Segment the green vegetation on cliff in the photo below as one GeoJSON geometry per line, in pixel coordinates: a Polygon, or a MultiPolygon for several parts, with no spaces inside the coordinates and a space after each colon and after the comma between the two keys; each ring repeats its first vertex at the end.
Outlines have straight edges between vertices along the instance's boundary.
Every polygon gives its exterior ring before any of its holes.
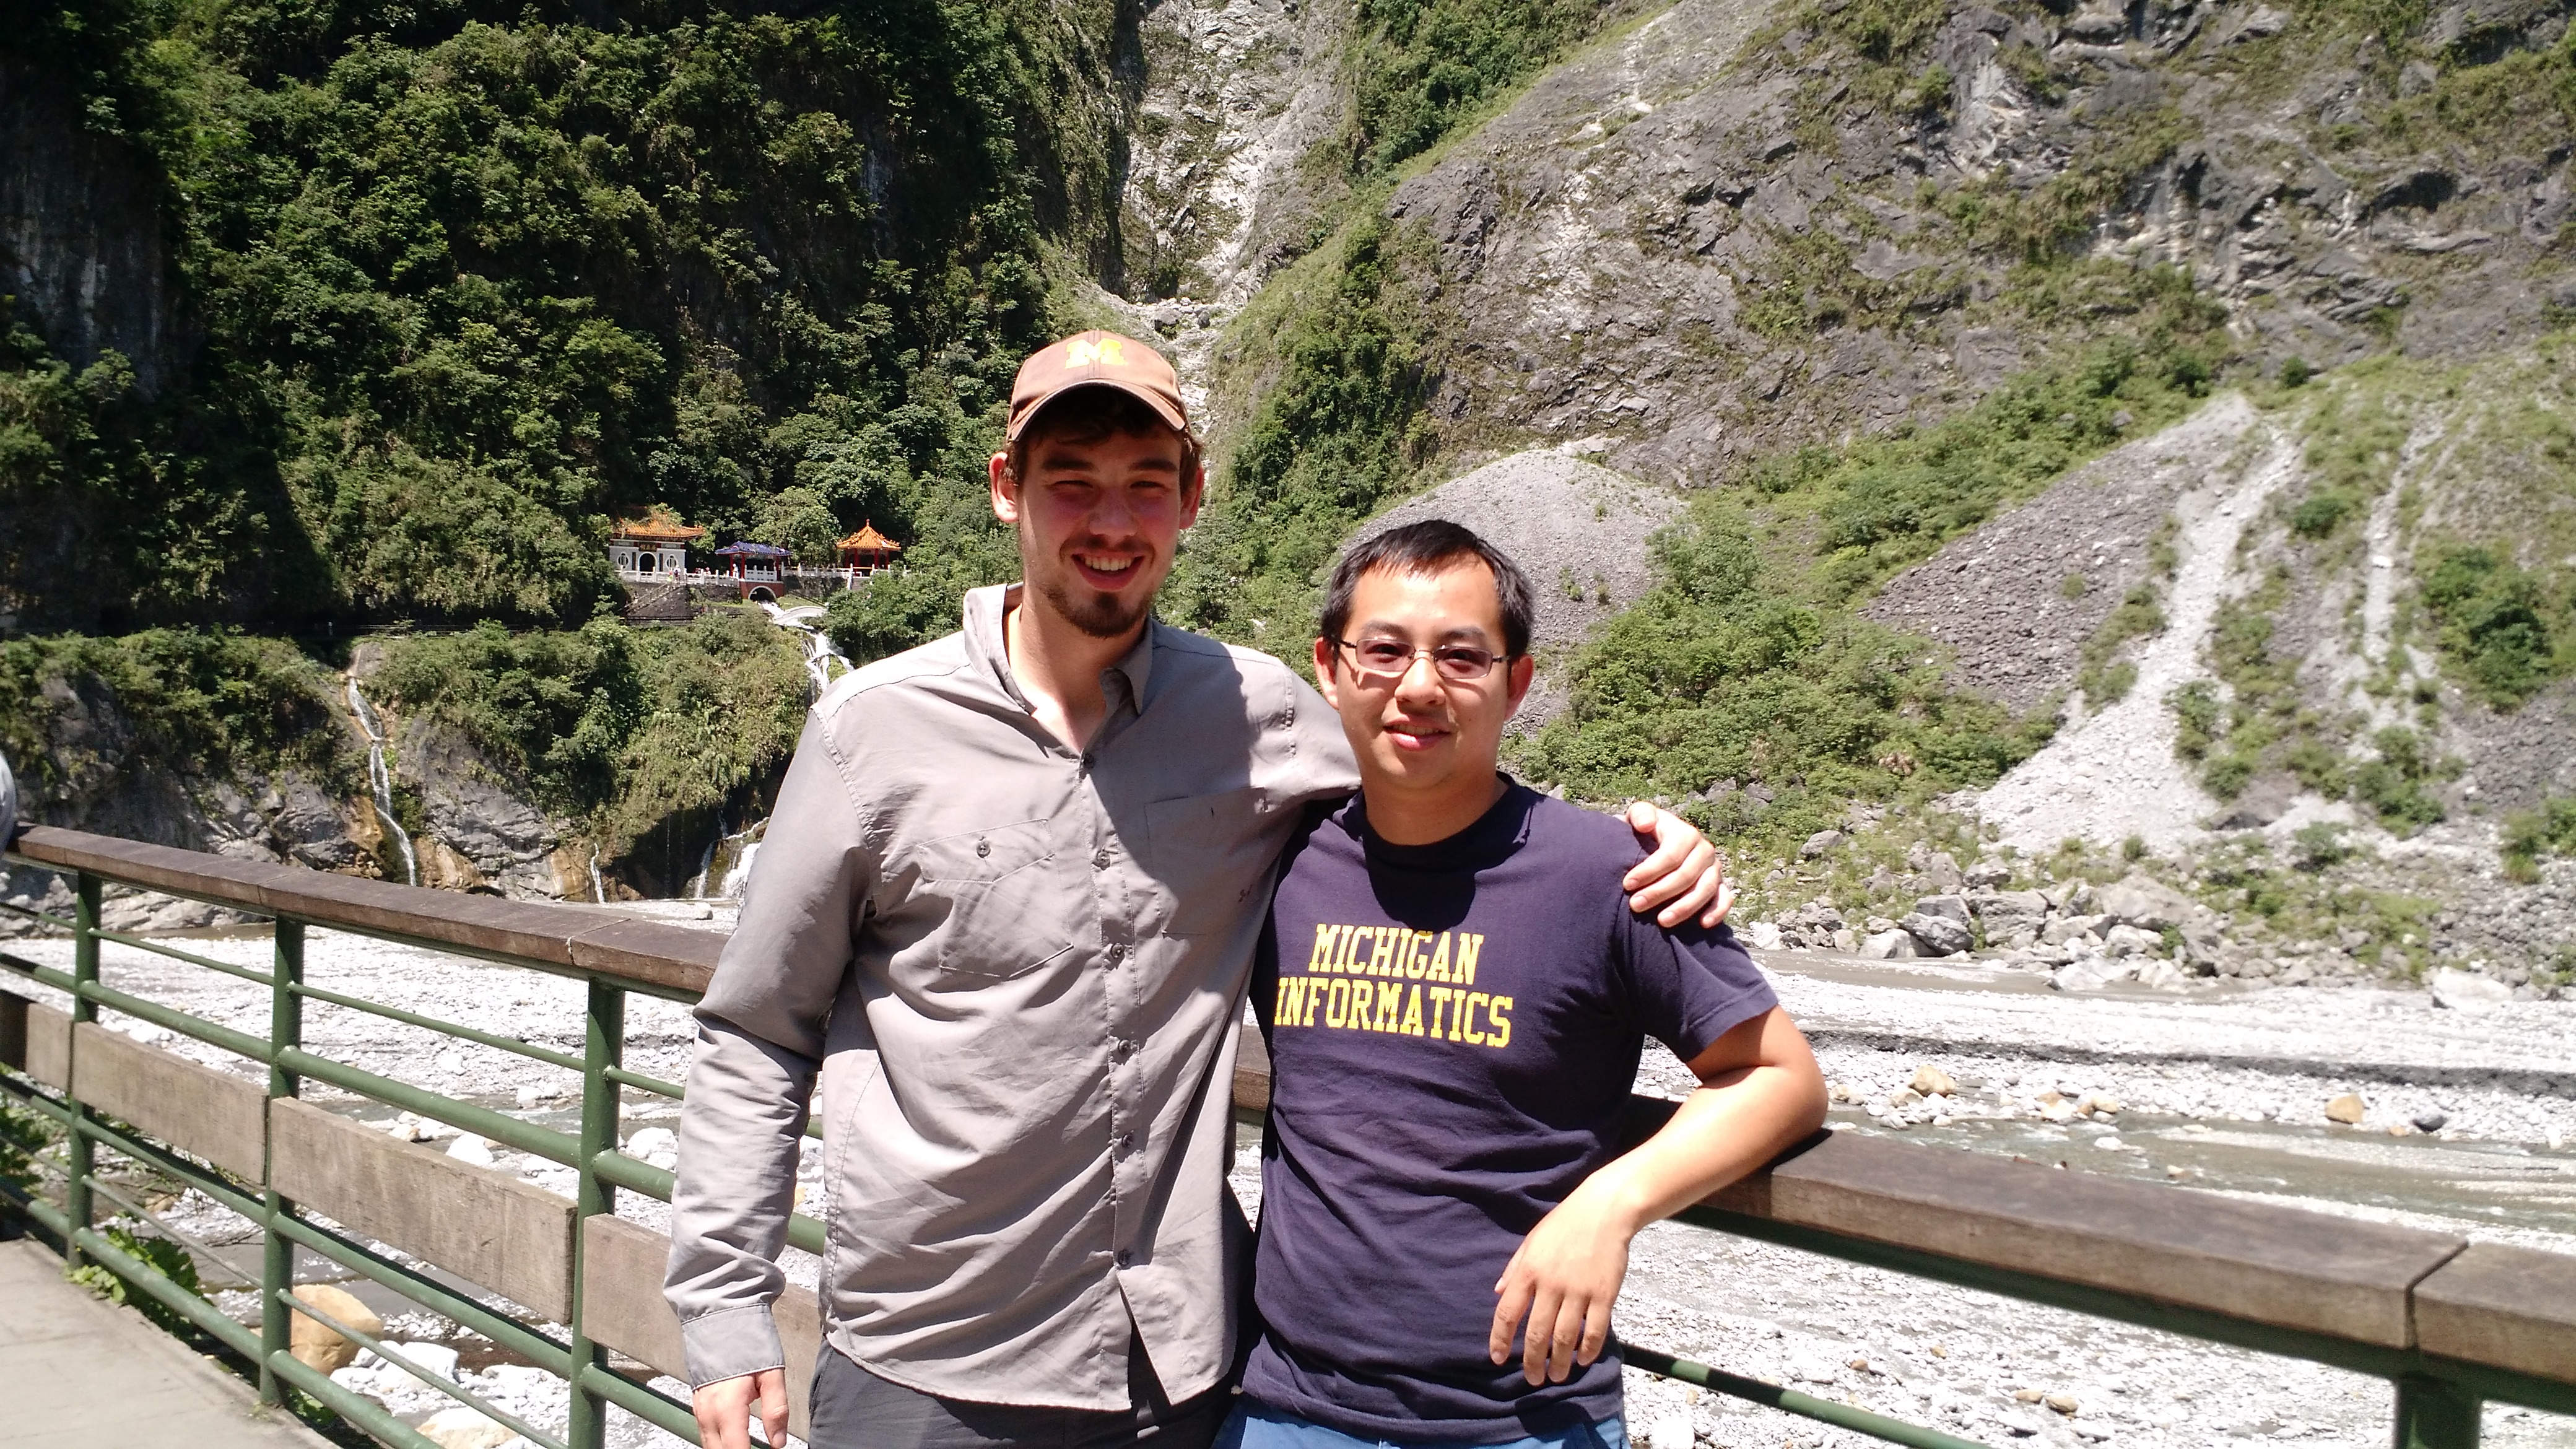
{"type": "Polygon", "coordinates": [[[687,825],[699,836],[730,800],[739,803],[784,765],[802,725],[807,687],[801,659],[790,638],[750,611],[726,609],[677,629],[630,629],[611,620],[597,620],[577,631],[509,631],[492,622],[457,634],[393,639],[374,684],[397,710],[427,714],[459,729],[506,780],[545,807],[582,821],[609,858],[626,854],[651,832],[687,825]]]}
{"type": "Polygon", "coordinates": [[[299,767],[326,785],[363,789],[363,772],[335,721],[334,683],[326,672],[285,643],[224,630],[152,629],[121,637],[35,637],[0,641],[0,746],[33,799],[57,796],[142,758],[186,775],[243,777],[299,767]]]}
{"type": "Polygon", "coordinates": [[[0,601],[31,626],[111,627],[209,617],[277,624],[406,617],[578,626],[611,592],[602,545],[609,516],[657,500],[725,536],[767,531],[811,547],[816,507],[842,528],[868,518],[906,543],[939,519],[938,494],[973,485],[1012,366],[1048,329],[1039,238],[1097,229],[1107,164],[1095,106],[1108,8],[879,0],[795,15],[679,0],[603,12],[579,5],[309,6],[208,2],[44,11],[19,53],[67,80],[88,124],[128,139],[159,175],[181,298],[203,341],[165,397],[140,399],[108,364],[74,374],[23,324],[0,334],[0,509],[55,525],[0,549],[0,601]]]}

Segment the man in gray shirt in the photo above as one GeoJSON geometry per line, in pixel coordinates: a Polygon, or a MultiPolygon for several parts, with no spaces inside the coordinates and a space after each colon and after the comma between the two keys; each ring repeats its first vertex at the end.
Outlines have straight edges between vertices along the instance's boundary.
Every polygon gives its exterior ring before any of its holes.
{"type": "MultiPolygon", "coordinates": [[[[1280,661],[1160,625],[1150,607],[1204,486],[1198,451],[1169,364],[1136,341],[1094,331],[1051,345],[1024,363],[1012,394],[1006,452],[991,460],[992,506],[1018,533],[1025,583],[969,593],[960,633],[844,676],[815,705],[781,790],[736,928],[697,1013],[699,1041],[683,1111],[667,1295],[681,1320],[699,1427],[715,1449],[744,1445],[752,1412],[779,1443],[787,1421],[782,1349],[771,1315],[804,1124],[819,1080],[827,1241],[820,1290],[826,1340],[811,1413],[815,1444],[889,1446],[1205,1444],[1223,1420],[1244,1225],[1225,1185],[1233,1050],[1272,865],[1309,801],[1349,794],[1358,778],[1336,714],[1280,661]]],[[[1672,921],[1727,905],[1708,846],[1684,821],[1640,808],[1631,818],[1662,844],[1628,879],[1636,907],[1672,921]]]]}

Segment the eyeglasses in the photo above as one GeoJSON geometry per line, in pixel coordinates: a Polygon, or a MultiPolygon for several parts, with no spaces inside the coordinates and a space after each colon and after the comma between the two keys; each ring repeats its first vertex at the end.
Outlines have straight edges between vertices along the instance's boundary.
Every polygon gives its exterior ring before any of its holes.
{"type": "Polygon", "coordinates": [[[1396,640],[1378,639],[1355,641],[1333,638],[1332,642],[1338,649],[1350,651],[1359,673],[1397,679],[1409,670],[1415,657],[1429,656],[1439,676],[1452,682],[1469,683],[1483,679],[1504,655],[1467,645],[1447,645],[1421,649],[1396,640]]]}

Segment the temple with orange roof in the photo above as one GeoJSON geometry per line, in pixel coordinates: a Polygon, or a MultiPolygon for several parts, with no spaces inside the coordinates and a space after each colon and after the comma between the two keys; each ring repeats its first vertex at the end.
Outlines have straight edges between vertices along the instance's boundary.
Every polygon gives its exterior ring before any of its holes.
{"type": "Polygon", "coordinates": [[[622,577],[679,580],[688,573],[687,545],[706,535],[707,529],[685,525],[670,509],[655,503],[640,517],[617,520],[611,527],[610,548],[613,566],[622,577]]]}
{"type": "Polygon", "coordinates": [[[889,565],[903,547],[874,529],[871,521],[864,521],[861,529],[839,541],[837,545],[842,568],[860,573],[871,573],[889,565]]]}

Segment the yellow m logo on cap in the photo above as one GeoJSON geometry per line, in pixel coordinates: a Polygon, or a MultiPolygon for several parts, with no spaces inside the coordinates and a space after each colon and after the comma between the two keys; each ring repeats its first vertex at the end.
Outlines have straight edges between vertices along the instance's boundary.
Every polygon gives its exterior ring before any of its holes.
{"type": "Polygon", "coordinates": [[[1096,343],[1084,340],[1075,340],[1070,346],[1065,366],[1069,369],[1098,364],[1110,366],[1124,366],[1122,339],[1114,337],[1105,337],[1096,343]]]}

